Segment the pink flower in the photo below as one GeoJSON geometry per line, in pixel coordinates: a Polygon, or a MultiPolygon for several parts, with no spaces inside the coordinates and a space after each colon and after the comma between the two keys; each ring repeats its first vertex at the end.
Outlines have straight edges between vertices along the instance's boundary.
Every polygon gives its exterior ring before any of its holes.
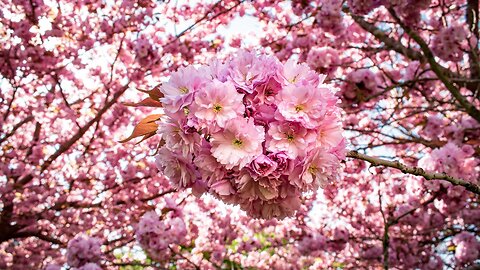
{"type": "Polygon", "coordinates": [[[271,77],[266,83],[262,84],[258,84],[255,88],[255,100],[257,100],[261,103],[263,103],[270,104],[275,103],[275,96],[282,90],[282,86],[280,82],[279,81],[280,79],[275,76],[276,77],[271,77]]]}
{"type": "Polygon", "coordinates": [[[277,164],[276,169],[271,173],[276,177],[278,177],[283,174],[288,174],[290,167],[291,161],[286,153],[282,151],[283,152],[269,153],[268,157],[277,164]]]}
{"type": "Polygon", "coordinates": [[[269,157],[262,154],[262,155],[258,156],[250,165],[251,169],[259,176],[267,176],[269,175],[277,169],[278,164],[274,161],[269,158],[269,157]]]}
{"type": "Polygon", "coordinates": [[[224,129],[216,133],[212,134],[212,155],[216,158],[218,162],[224,165],[227,169],[231,169],[236,166],[240,169],[244,167],[263,152],[262,144],[265,138],[265,132],[263,127],[257,126],[254,125],[253,120],[248,121],[243,118],[238,118],[227,121],[224,129]]]}
{"type": "Polygon", "coordinates": [[[343,131],[342,127],[339,123],[338,118],[332,115],[327,117],[320,122],[318,126],[317,133],[317,142],[319,146],[334,147],[338,145],[343,139],[342,133],[343,131]]]}
{"type": "Polygon", "coordinates": [[[245,51],[241,51],[230,61],[229,68],[230,66],[229,72],[231,81],[235,84],[236,87],[241,89],[248,93],[252,93],[256,85],[263,84],[268,81],[269,78],[275,74],[279,66],[279,62],[276,58],[261,56],[256,56],[255,53],[245,51]]]}
{"type": "Polygon", "coordinates": [[[321,73],[326,74],[332,74],[336,70],[340,63],[339,53],[334,49],[327,47],[323,47],[319,48],[315,47],[310,49],[306,60],[308,65],[313,69],[321,73]]]}
{"type": "Polygon", "coordinates": [[[278,191],[275,186],[261,185],[260,182],[253,178],[248,172],[245,171],[237,178],[236,183],[238,187],[238,193],[240,197],[247,200],[258,199],[267,201],[276,198],[278,195],[278,191]]]}
{"type": "Polygon", "coordinates": [[[217,80],[214,80],[196,93],[195,98],[190,111],[194,116],[198,118],[202,128],[208,127],[214,123],[220,127],[224,127],[227,121],[244,115],[245,108],[242,102],[243,96],[237,92],[234,85],[230,82],[223,83],[217,80]]]}
{"type": "Polygon", "coordinates": [[[201,73],[192,66],[181,68],[176,72],[172,74],[170,80],[166,83],[161,86],[161,91],[164,95],[164,97],[160,99],[164,107],[174,113],[183,108],[190,105],[193,100],[194,93],[205,85],[207,81],[201,73]]]}
{"type": "Polygon", "coordinates": [[[185,244],[186,240],[187,230],[184,220],[174,211],[166,215],[161,217],[154,211],[149,211],[143,215],[136,227],[135,234],[137,240],[142,248],[154,259],[160,261],[166,260],[171,254],[169,247],[185,244]]]}
{"type": "Polygon", "coordinates": [[[311,145],[315,140],[316,133],[308,130],[302,126],[298,123],[290,122],[273,122],[270,126],[268,131],[269,139],[267,142],[267,150],[273,152],[279,152],[284,151],[291,159],[295,159],[299,156],[304,156],[311,145]]]}
{"type": "Polygon", "coordinates": [[[195,150],[201,139],[198,133],[192,132],[186,132],[184,127],[177,122],[172,119],[168,119],[166,123],[160,123],[158,129],[157,134],[159,134],[161,138],[165,140],[165,146],[168,150],[182,153],[183,156],[187,156],[194,153],[195,150]]]}
{"type": "Polygon", "coordinates": [[[75,267],[79,267],[86,264],[91,262],[96,263],[100,261],[102,254],[100,247],[101,247],[101,240],[97,238],[94,238],[86,236],[78,236],[68,242],[67,249],[67,261],[70,266],[75,267]]]}
{"type": "Polygon", "coordinates": [[[305,128],[316,128],[324,117],[328,109],[332,107],[337,102],[336,98],[334,98],[329,89],[309,86],[303,86],[289,85],[283,90],[279,99],[278,108],[280,115],[288,121],[300,122],[305,128]]]}
{"type": "Polygon", "coordinates": [[[226,176],[227,172],[225,168],[216,160],[216,158],[211,155],[211,147],[209,143],[204,143],[203,146],[197,155],[195,156],[194,161],[195,166],[197,167],[202,179],[210,185],[218,181],[222,180],[226,176]]]}
{"type": "Polygon", "coordinates": [[[191,156],[184,156],[175,152],[173,152],[162,146],[156,158],[156,164],[160,171],[169,179],[171,184],[176,188],[184,188],[188,187],[195,182],[197,177],[194,168],[192,164],[192,160],[191,156]]]}
{"type": "Polygon", "coordinates": [[[333,177],[336,173],[335,163],[338,161],[336,156],[318,149],[317,149],[309,153],[308,154],[304,161],[302,166],[296,166],[292,173],[290,174],[289,179],[292,184],[297,186],[300,190],[309,189],[316,189],[319,187],[325,186],[333,177]]]}
{"type": "Polygon", "coordinates": [[[299,64],[291,57],[284,65],[283,69],[279,71],[280,73],[279,77],[284,78],[284,84],[287,85],[287,84],[308,85],[313,87],[317,87],[319,83],[323,82],[325,75],[320,76],[310,69],[307,64],[299,64]]]}
{"type": "MultiPolygon", "coordinates": [[[[282,65],[277,58],[242,51],[224,62],[214,60],[198,69],[192,68],[181,68],[162,89],[166,96],[162,100],[167,121],[159,121],[159,132],[166,143],[157,158],[157,165],[162,173],[170,180],[173,186],[179,189],[191,188],[197,197],[207,191],[224,202],[239,205],[253,217],[282,218],[293,214],[300,206],[301,192],[312,191],[333,178],[340,166],[340,159],[345,158],[345,141],[342,136],[337,100],[331,88],[319,84],[326,78],[317,74],[305,64],[299,64],[293,59],[282,65]]],[[[308,37],[296,40],[298,46],[308,46],[313,39],[308,37]]]]}
{"type": "Polygon", "coordinates": [[[227,196],[235,193],[235,191],[232,186],[230,182],[231,181],[225,180],[220,180],[222,181],[218,181],[213,184],[212,184],[210,188],[219,195],[222,196],[227,196]]]}

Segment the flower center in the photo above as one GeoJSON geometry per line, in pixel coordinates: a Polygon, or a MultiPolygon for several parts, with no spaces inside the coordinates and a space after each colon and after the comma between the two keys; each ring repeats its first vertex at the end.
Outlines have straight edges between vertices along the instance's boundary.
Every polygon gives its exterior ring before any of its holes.
{"type": "Polygon", "coordinates": [[[295,139],[293,134],[289,134],[287,133],[285,134],[286,136],[287,141],[291,142],[295,139]]]}
{"type": "Polygon", "coordinates": [[[316,174],[318,170],[319,169],[315,166],[311,166],[308,168],[308,172],[311,174],[316,174]]]}
{"type": "Polygon", "coordinates": [[[305,110],[303,109],[305,108],[301,105],[296,105],[295,107],[295,111],[298,112],[305,110]]]}
{"type": "Polygon", "coordinates": [[[234,139],[232,143],[233,143],[233,145],[239,148],[243,145],[243,141],[238,139],[234,139]]]}
{"type": "Polygon", "coordinates": [[[189,90],[187,87],[183,86],[184,87],[180,87],[179,89],[182,94],[186,94],[190,91],[189,90]]]}
{"type": "Polygon", "coordinates": [[[216,113],[220,112],[222,110],[222,106],[219,104],[215,104],[213,107],[213,111],[216,113]]]}

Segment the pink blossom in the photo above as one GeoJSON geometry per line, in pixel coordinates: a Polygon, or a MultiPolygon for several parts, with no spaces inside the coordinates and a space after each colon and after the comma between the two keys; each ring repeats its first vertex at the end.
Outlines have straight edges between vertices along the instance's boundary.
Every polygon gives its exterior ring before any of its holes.
{"type": "Polygon", "coordinates": [[[225,165],[227,169],[231,169],[236,166],[240,169],[244,167],[262,153],[262,144],[265,138],[264,128],[260,126],[255,126],[252,120],[248,121],[242,118],[238,118],[227,121],[224,129],[216,133],[212,134],[212,154],[221,164],[225,165]]]}
{"type": "Polygon", "coordinates": [[[315,139],[316,134],[312,131],[308,130],[302,126],[298,123],[290,122],[273,122],[270,126],[268,132],[267,150],[273,152],[285,152],[291,159],[295,159],[299,156],[304,156],[311,147],[315,139]]]}
{"type": "MultiPolygon", "coordinates": [[[[303,162],[303,166],[297,166],[290,175],[289,179],[291,183],[297,186],[301,189],[311,186],[315,189],[319,187],[325,186],[336,174],[335,169],[336,171],[335,165],[338,160],[336,156],[332,154],[324,152],[320,150],[315,150],[309,153],[303,162]]],[[[311,187],[308,189],[312,189],[311,187]]]]}
{"type": "Polygon", "coordinates": [[[314,47],[309,49],[306,62],[312,69],[324,74],[330,75],[337,69],[340,64],[339,52],[334,49],[327,47],[314,47]]]}
{"type": "Polygon", "coordinates": [[[228,82],[223,83],[215,79],[213,82],[209,83],[196,93],[195,98],[190,110],[193,115],[199,119],[201,129],[208,127],[213,123],[220,127],[224,127],[227,121],[239,117],[243,115],[245,108],[242,102],[243,95],[239,94],[232,83],[228,82]]]}
{"type": "Polygon", "coordinates": [[[328,108],[337,103],[336,100],[333,96],[328,96],[328,90],[323,89],[310,86],[303,86],[289,85],[283,90],[279,99],[278,107],[278,111],[285,120],[290,121],[299,122],[306,128],[313,128],[319,126],[319,122],[324,118],[328,108]]]}
{"type": "Polygon", "coordinates": [[[284,78],[284,84],[294,84],[308,86],[317,87],[319,83],[321,83],[325,77],[324,75],[320,76],[310,69],[307,64],[301,63],[303,64],[298,64],[297,61],[292,58],[286,62],[282,70],[279,70],[279,77],[284,78]]]}
{"type": "Polygon", "coordinates": [[[254,172],[259,176],[267,176],[274,172],[277,168],[278,164],[274,161],[269,158],[269,157],[262,154],[262,155],[258,156],[251,164],[250,166],[253,171],[254,172]]]}
{"type": "Polygon", "coordinates": [[[169,109],[173,114],[182,108],[190,105],[193,101],[194,93],[199,89],[205,86],[206,80],[199,71],[192,66],[187,66],[189,67],[181,68],[176,72],[171,75],[171,79],[166,83],[162,85],[161,90],[164,96],[161,100],[165,108],[169,109]]]}
{"type": "Polygon", "coordinates": [[[100,261],[102,254],[100,247],[101,243],[100,239],[86,236],[79,236],[71,240],[70,240],[67,246],[67,261],[70,266],[75,267],[79,267],[84,265],[88,263],[96,263],[100,261]]]}
{"type": "Polygon", "coordinates": [[[188,187],[195,182],[197,177],[194,168],[192,164],[192,160],[191,156],[184,156],[176,152],[172,152],[163,146],[159,151],[159,153],[156,158],[156,164],[159,169],[170,181],[172,185],[176,188],[183,188],[188,187]]]}

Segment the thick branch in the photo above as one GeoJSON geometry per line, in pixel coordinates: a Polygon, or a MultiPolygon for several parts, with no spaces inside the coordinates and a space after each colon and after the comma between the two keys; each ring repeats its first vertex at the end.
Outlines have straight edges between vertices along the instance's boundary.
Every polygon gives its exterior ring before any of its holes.
{"type": "Polygon", "coordinates": [[[369,156],[359,153],[356,151],[351,151],[346,155],[349,157],[366,161],[372,164],[372,166],[383,166],[398,169],[404,173],[423,177],[427,180],[434,180],[432,179],[440,180],[444,180],[449,182],[454,185],[457,185],[465,187],[468,190],[476,194],[480,194],[480,186],[459,178],[455,178],[444,173],[437,173],[427,172],[421,168],[417,167],[409,167],[397,161],[391,161],[374,157],[369,156]]]}
{"type": "Polygon", "coordinates": [[[480,123],[480,111],[461,94],[459,90],[448,77],[448,75],[444,72],[444,68],[437,63],[433,54],[428,45],[413,29],[402,23],[402,21],[398,17],[393,9],[388,9],[396,21],[405,31],[420,47],[433,72],[434,72],[447,89],[461,105],[469,115],[480,123]]]}

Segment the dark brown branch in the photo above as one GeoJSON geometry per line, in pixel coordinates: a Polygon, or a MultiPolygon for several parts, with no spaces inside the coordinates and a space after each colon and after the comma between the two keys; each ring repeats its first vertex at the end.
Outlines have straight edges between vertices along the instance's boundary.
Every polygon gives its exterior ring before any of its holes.
{"type": "Polygon", "coordinates": [[[0,139],[0,144],[7,140],[10,137],[15,134],[15,133],[20,127],[29,122],[33,120],[35,118],[32,116],[28,116],[28,117],[18,123],[13,127],[12,131],[11,131],[4,136],[4,137],[0,139]]]}
{"type": "Polygon", "coordinates": [[[411,28],[403,23],[397,15],[393,9],[389,9],[389,11],[396,21],[405,31],[420,47],[433,72],[434,72],[447,89],[455,98],[470,116],[476,120],[480,123],[480,111],[462,95],[457,87],[453,83],[449,78],[448,74],[444,73],[444,68],[437,63],[434,56],[427,43],[411,28]]]}
{"type": "Polygon", "coordinates": [[[476,194],[480,194],[480,186],[459,178],[455,178],[444,173],[437,173],[427,172],[423,169],[418,167],[409,167],[403,164],[398,161],[391,161],[375,157],[368,156],[357,152],[358,151],[348,151],[347,157],[363,160],[369,162],[373,166],[383,166],[398,169],[404,173],[419,176],[421,176],[427,180],[434,180],[432,179],[440,180],[444,180],[449,182],[454,185],[457,185],[465,187],[468,190],[476,194]]]}
{"type": "MultiPolygon", "coordinates": [[[[103,114],[107,112],[118,100],[123,93],[128,89],[128,84],[123,86],[119,91],[115,93],[113,97],[103,108],[99,110],[95,117],[92,119],[75,133],[70,139],[60,145],[59,149],[53,154],[47,158],[40,168],[40,172],[45,171],[53,162],[55,160],[61,155],[70,149],[70,147],[76,143],[80,138],[82,138],[86,131],[93,125],[97,122],[100,121],[103,114]]],[[[28,174],[21,179],[16,183],[18,186],[22,186],[30,182],[33,178],[33,174],[28,174]]]]}

